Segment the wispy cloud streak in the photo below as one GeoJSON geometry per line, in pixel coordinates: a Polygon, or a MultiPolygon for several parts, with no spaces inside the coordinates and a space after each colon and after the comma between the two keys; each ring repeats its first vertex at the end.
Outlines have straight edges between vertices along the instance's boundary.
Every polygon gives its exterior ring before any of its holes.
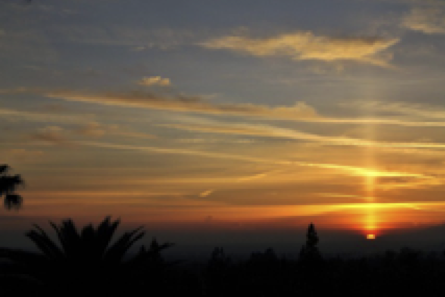
{"type": "Polygon", "coordinates": [[[137,151],[150,153],[169,154],[174,154],[194,156],[230,160],[266,164],[285,166],[294,166],[313,167],[325,169],[330,169],[344,172],[354,176],[391,177],[423,178],[427,179],[436,177],[421,174],[405,172],[387,171],[368,168],[349,166],[333,164],[313,163],[299,161],[279,160],[268,159],[239,155],[200,151],[184,149],[167,148],[144,146],[139,146],[86,141],[78,141],[77,144],[95,147],[123,150],[137,151]]]}
{"type": "Polygon", "coordinates": [[[205,125],[163,125],[165,126],[178,129],[211,133],[218,133],[240,135],[246,135],[290,139],[308,141],[320,143],[326,145],[349,146],[388,148],[400,148],[404,149],[408,148],[439,149],[445,149],[445,143],[430,143],[408,142],[404,143],[392,142],[386,142],[351,138],[334,136],[324,136],[302,132],[300,131],[282,128],[266,125],[230,124],[221,123],[218,125],[205,125]]]}
{"type": "MultiPolygon", "coordinates": [[[[260,117],[266,119],[331,124],[361,124],[394,125],[413,127],[417,126],[422,127],[445,127],[445,122],[425,121],[409,121],[387,118],[336,118],[323,116],[318,113],[316,109],[304,102],[300,101],[296,102],[293,106],[271,106],[252,104],[240,104],[232,103],[221,104],[210,102],[198,96],[188,96],[180,95],[169,97],[148,92],[142,92],[138,91],[125,93],[118,93],[114,92],[106,93],[88,93],[77,91],[65,91],[19,88],[8,90],[0,90],[0,93],[32,93],[51,98],[63,100],[108,106],[116,106],[130,108],[141,108],[172,111],[177,112],[197,113],[215,115],[260,117]]],[[[29,119],[36,120],[40,118],[30,113],[8,110],[3,110],[3,113],[10,116],[21,116],[25,117],[29,114],[29,119]]]]}
{"type": "Polygon", "coordinates": [[[385,67],[390,67],[388,62],[392,57],[392,55],[384,55],[381,53],[399,42],[399,39],[395,38],[390,39],[377,37],[359,37],[339,38],[324,36],[318,36],[308,31],[298,31],[294,33],[283,34],[267,38],[253,38],[245,36],[235,35],[211,39],[199,44],[205,48],[214,49],[222,49],[240,52],[260,57],[269,56],[288,56],[295,60],[315,60],[329,62],[346,60],[353,61],[385,67]]]}
{"type": "Polygon", "coordinates": [[[415,31],[421,32],[425,34],[445,34],[445,12],[444,8],[438,5],[433,6],[425,7],[417,7],[412,9],[409,14],[404,17],[402,21],[402,26],[408,29],[415,31]]]}

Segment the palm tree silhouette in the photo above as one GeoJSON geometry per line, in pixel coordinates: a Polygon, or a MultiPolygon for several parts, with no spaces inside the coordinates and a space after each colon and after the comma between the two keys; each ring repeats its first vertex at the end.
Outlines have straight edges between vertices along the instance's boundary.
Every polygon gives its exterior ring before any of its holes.
{"type": "Polygon", "coordinates": [[[154,241],[148,250],[143,247],[132,259],[125,259],[128,251],[134,244],[144,236],[145,232],[140,227],[124,233],[112,243],[112,239],[121,220],[112,221],[107,216],[96,228],[91,224],[84,227],[79,231],[71,219],[64,220],[60,225],[50,222],[51,227],[55,230],[59,244],[54,241],[41,227],[35,224],[34,229],[26,233],[27,237],[31,239],[43,255],[43,262],[39,263],[35,276],[48,286],[55,289],[60,295],[83,292],[86,288],[95,288],[100,290],[104,295],[113,296],[119,292],[129,293],[130,287],[128,283],[136,285],[139,281],[141,266],[153,264],[152,260],[158,256],[160,251],[172,245],[170,244],[159,244],[154,241]],[[65,291],[69,288],[69,292],[65,291]]]}
{"type": "Polygon", "coordinates": [[[11,168],[8,165],[4,164],[0,166],[0,197],[4,196],[4,207],[9,210],[14,209],[19,209],[22,205],[23,199],[19,194],[14,193],[19,186],[24,186],[24,181],[20,175],[10,175],[11,168]]]}
{"type": "Polygon", "coordinates": [[[57,237],[60,243],[60,247],[53,241],[41,227],[35,224],[34,226],[36,230],[29,231],[26,236],[31,239],[38,248],[46,257],[50,261],[56,263],[61,263],[78,266],[94,266],[98,265],[113,266],[121,263],[124,256],[134,243],[143,237],[144,233],[141,227],[135,229],[130,232],[126,232],[115,242],[111,245],[112,238],[120,222],[119,220],[111,222],[110,217],[106,217],[95,230],[92,224],[85,226],[79,233],[72,219],[63,220],[60,226],[50,221],[52,228],[56,231],[57,237]]]}

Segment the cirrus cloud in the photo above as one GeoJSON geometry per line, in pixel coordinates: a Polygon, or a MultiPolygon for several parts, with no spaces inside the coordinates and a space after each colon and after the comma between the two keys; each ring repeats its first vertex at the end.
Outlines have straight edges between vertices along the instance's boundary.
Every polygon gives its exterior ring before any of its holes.
{"type": "Polygon", "coordinates": [[[295,60],[315,60],[327,62],[340,61],[352,61],[375,65],[383,67],[390,67],[389,62],[392,58],[392,54],[382,53],[400,41],[398,38],[364,37],[355,37],[337,38],[325,36],[318,36],[308,31],[298,31],[294,33],[283,34],[267,38],[252,38],[245,36],[237,35],[227,36],[211,39],[199,44],[207,49],[222,49],[245,53],[255,56],[261,57],[266,56],[288,56],[295,60]]]}
{"type": "Polygon", "coordinates": [[[413,8],[403,19],[401,25],[406,28],[415,31],[421,32],[427,34],[445,34],[445,11],[440,7],[429,7],[421,8],[413,8]]]}
{"type": "Polygon", "coordinates": [[[140,80],[138,82],[139,85],[150,86],[160,86],[164,87],[172,85],[171,84],[171,82],[169,78],[163,78],[159,76],[153,76],[149,77],[144,77],[140,80]]]}
{"type": "Polygon", "coordinates": [[[66,144],[68,140],[67,141],[66,134],[66,130],[61,127],[57,126],[47,126],[37,130],[36,132],[31,135],[33,139],[51,143],[60,144],[66,144]]]}
{"type": "Polygon", "coordinates": [[[65,100],[114,106],[137,107],[153,109],[168,110],[183,112],[191,112],[213,114],[242,115],[294,120],[303,119],[313,119],[319,117],[315,109],[303,102],[297,102],[292,106],[282,106],[272,107],[263,105],[247,104],[232,104],[228,103],[222,104],[215,104],[207,101],[199,97],[179,95],[173,98],[169,98],[154,94],[145,92],[115,93],[100,93],[92,94],[78,92],[64,91],[55,91],[51,92],[45,92],[44,96],[52,98],[57,98],[65,100]]]}

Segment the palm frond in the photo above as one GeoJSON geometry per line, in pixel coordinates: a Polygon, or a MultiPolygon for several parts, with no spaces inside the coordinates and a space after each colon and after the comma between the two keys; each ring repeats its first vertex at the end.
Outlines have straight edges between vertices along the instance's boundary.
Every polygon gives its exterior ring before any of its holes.
{"type": "Polygon", "coordinates": [[[121,261],[123,257],[128,250],[134,243],[142,238],[146,234],[142,230],[143,226],[142,226],[132,231],[124,233],[107,251],[104,256],[104,260],[117,263],[121,261]]]}
{"type": "Polygon", "coordinates": [[[36,230],[32,230],[26,233],[26,236],[31,239],[34,243],[43,253],[46,257],[50,259],[56,261],[65,258],[63,251],[56,245],[41,227],[36,224],[33,224],[36,230]]]}
{"type": "Polygon", "coordinates": [[[110,218],[109,216],[104,219],[104,220],[98,227],[96,233],[97,247],[96,245],[97,250],[96,252],[101,255],[105,255],[104,254],[108,247],[116,230],[120,223],[119,219],[111,223],[110,222],[110,218]]]}
{"type": "Polygon", "coordinates": [[[26,185],[25,184],[25,183],[23,179],[22,179],[20,175],[12,175],[14,176],[6,175],[2,175],[4,176],[0,176],[0,195],[12,193],[17,190],[18,187],[26,185]]]}
{"type": "Polygon", "coordinates": [[[4,203],[4,207],[8,210],[14,209],[18,209],[22,206],[23,200],[21,196],[14,193],[18,187],[26,185],[24,181],[20,175],[10,175],[11,168],[5,164],[0,164],[0,197],[5,196],[4,203]]]}
{"type": "Polygon", "coordinates": [[[3,174],[7,174],[10,170],[10,166],[6,165],[8,164],[3,164],[1,165],[0,166],[0,175],[3,174]]]}
{"type": "Polygon", "coordinates": [[[7,194],[4,199],[4,207],[9,210],[14,209],[20,209],[23,203],[23,199],[20,195],[16,194],[7,194]]]}
{"type": "Polygon", "coordinates": [[[49,223],[56,232],[64,254],[68,257],[76,252],[80,247],[80,237],[77,232],[75,225],[69,220],[63,221],[61,226],[57,226],[55,223],[51,222],[49,223]]]}
{"type": "Polygon", "coordinates": [[[91,224],[84,227],[79,234],[73,221],[69,219],[62,222],[59,226],[52,222],[49,223],[55,231],[61,246],[60,249],[38,225],[34,225],[35,229],[26,234],[46,256],[53,259],[61,257],[72,263],[86,262],[95,263],[102,262],[115,265],[121,263],[124,256],[134,243],[142,238],[146,234],[142,231],[142,227],[137,228],[129,232],[124,233],[113,245],[109,246],[113,236],[120,222],[119,220],[111,222],[110,217],[106,217],[99,225],[96,230],[91,224]]]}

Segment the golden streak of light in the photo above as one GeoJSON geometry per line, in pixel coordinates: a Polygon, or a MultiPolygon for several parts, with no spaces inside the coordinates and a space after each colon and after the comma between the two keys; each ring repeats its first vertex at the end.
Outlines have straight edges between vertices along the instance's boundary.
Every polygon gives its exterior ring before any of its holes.
{"type": "Polygon", "coordinates": [[[364,196],[348,194],[330,193],[319,193],[316,195],[321,197],[338,198],[348,198],[357,199],[361,200],[368,201],[372,199],[375,199],[375,197],[364,196]]]}
{"type": "Polygon", "coordinates": [[[349,172],[354,175],[358,176],[371,177],[369,178],[376,177],[406,177],[427,179],[434,178],[423,174],[404,172],[386,171],[366,168],[350,166],[343,165],[329,164],[310,163],[302,162],[294,162],[295,165],[310,167],[313,167],[329,169],[336,169],[349,172]]]}
{"type": "Polygon", "coordinates": [[[87,203],[73,197],[69,199],[61,197],[42,201],[38,199],[30,199],[21,213],[25,216],[52,216],[56,211],[59,216],[71,216],[75,213],[85,216],[89,215],[93,217],[118,211],[120,215],[141,222],[181,226],[185,223],[204,224],[206,218],[210,216],[214,218],[214,222],[229,223],[255,223],[269,221],[289,227],[301,227],[299,220],[317,217],[317,223],[327,229],[339,227],[365,235],[373,233],[377,236],[384,231],[399,227],[403,224],[432,224],[444,222],[445,213],[445,202],[378,203],[354,203],[306,205],[282,205],[278,206],[254,205],[231,205],[207,199],[185,199],[181,196],[174,199],[151,200],[130,198],[120,199],[115,199],[108,197],[93,199],[87,203]],[[373,211],[380,214],[369,221],[366,215],[373,211]],[[51,208],[46,207],[51,203],[51,208]]]}

